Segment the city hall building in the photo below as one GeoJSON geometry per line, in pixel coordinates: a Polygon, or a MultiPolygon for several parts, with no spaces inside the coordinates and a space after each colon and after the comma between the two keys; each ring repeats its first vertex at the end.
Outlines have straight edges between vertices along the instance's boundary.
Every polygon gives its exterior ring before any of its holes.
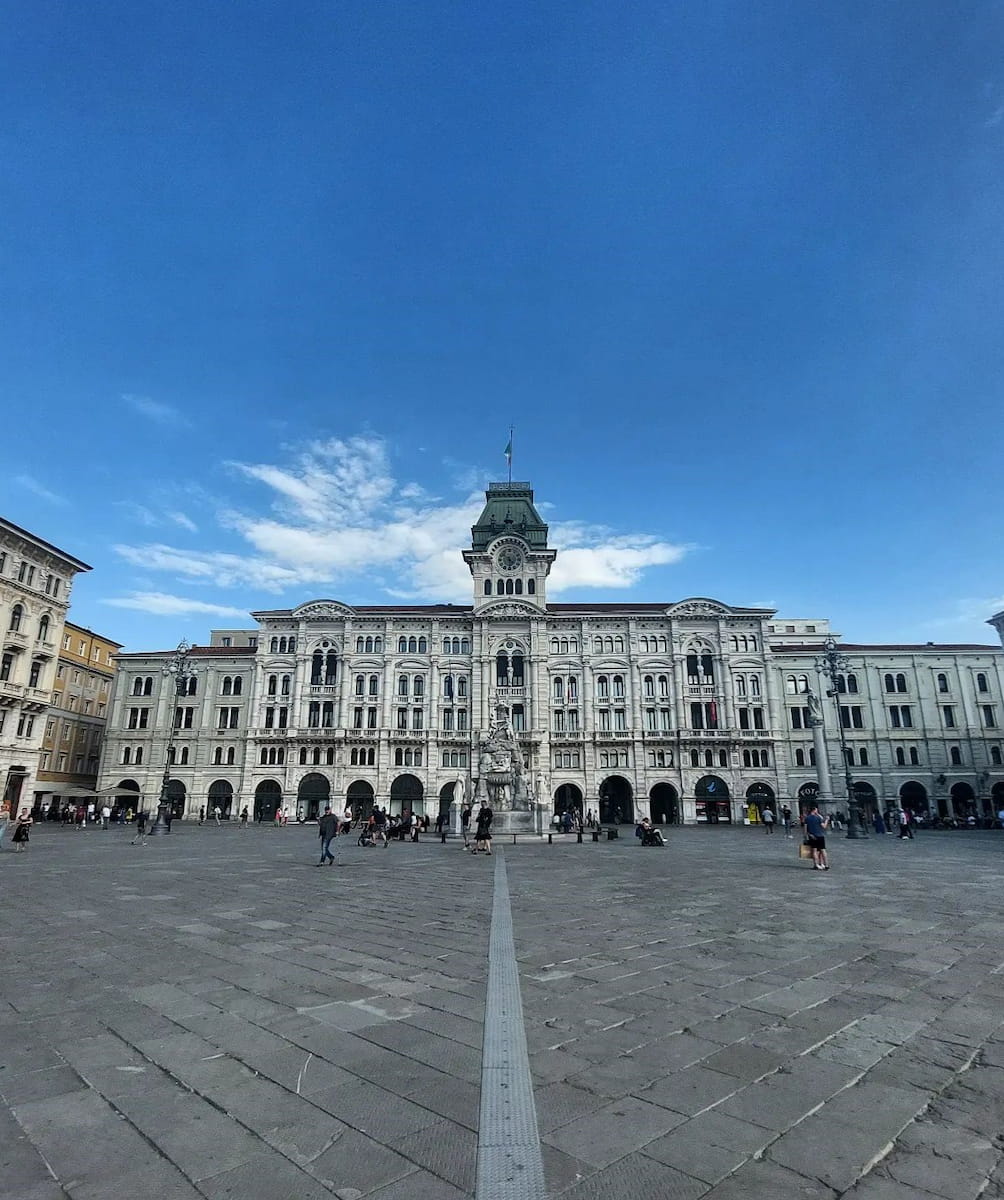
{"type": "MultiPolygon", "coordinates": [[[[918,813],[984,817],[1004,806],[1001,728],[1004,653],[999,645],[839,645],[845,667],[832,683],[817,670],[831,628],[825,619],[781,619],[774,611],[694,597],[670,603],[548,603],[546,582],[556,555],[527,483],[492,483],[464,558],[472,574],[471,604],[362,606],[315,598],[293,608],[253,612],[254,629],[216,631],[179,664],[175,651],[120,654],[98,784],[153,810],[164,781],[175,815],[194,816],[203,807],[234,815],[244,807],[265,820],[284,807],[293,818],[313,819],[326,804],[365,812],[373,804],[432,815],[455,797],[457,780],[472,797],[484,738],[501,711],[517,738],[538,828],[568,808],[613,824],[650,815],[656,822],[727,823],[756,818],[763,807],[814,799],[820,789],[815,747],[823,746],[834,782],[829,804],[846,811],[848,781],[869,812],[901,804],[918,813]],[[823,738],[811,728],[821,709],[823,738]]],[[[1004,613],[991,620],[1004,637],[1004,613]]]]}

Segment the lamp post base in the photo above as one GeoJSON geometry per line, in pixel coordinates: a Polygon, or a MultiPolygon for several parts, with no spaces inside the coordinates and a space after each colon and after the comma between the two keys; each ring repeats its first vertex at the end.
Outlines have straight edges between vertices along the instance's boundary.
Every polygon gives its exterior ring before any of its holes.
{"type": "Polygon", "coordinates": [[[153,836],[161,834],[166,834],[170,832],[170,824],[167,816],[168,812],[168,806],[165,802],[158,803],[157,815],[153,824],[147,831],[147,836],[153,836]]]}

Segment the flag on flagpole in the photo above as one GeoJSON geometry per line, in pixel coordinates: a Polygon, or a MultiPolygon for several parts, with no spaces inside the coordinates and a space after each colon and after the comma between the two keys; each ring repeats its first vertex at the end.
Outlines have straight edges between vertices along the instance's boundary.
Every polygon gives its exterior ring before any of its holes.
{"type": "Polygon", "coordinates": [[[504,454],[508,462],[511,466],[512,452],[512,438],[510,435],[510,438],[505,449],[504,454]]]}

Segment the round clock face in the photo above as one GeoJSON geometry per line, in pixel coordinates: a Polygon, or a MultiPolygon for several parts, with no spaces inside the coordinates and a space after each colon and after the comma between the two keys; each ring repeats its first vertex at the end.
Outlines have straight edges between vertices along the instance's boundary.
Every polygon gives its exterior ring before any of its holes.
{"type": "Polygon", "coordinates": [[[523,563],[523,556],[519,549],[513,546],[506,546],[501,549],[497,558],[497,564],[500,569],[507,571],[513,571],[518,569],[523,563]]]}

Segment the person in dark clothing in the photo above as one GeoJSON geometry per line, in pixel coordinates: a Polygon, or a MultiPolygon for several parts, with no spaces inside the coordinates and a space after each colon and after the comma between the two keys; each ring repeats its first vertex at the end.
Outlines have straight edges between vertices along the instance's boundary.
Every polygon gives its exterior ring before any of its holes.
{"type": "Polygon", "coordinates": [[[338,820],[331,811],[330,807],[326,807],[317,827],[319,831],[318,835],[321,840],[321,855],[317,866],[323,865],[326,861],[334,865],[335,857],[331,850],[331,845],[337,837],[338,829],[338,820]]]}
{"type": "Polygon", "coordinates": [[[829,823],[829,818],[824,819],[819,813],[817,805],[812,804],[804,817],[806,840],[812,850],[814,869],[821,870],[829,870],[825,846],[825,831],[829,823]]]}
{"type": "Polygon", "coordinates": [[[461,809],[461,826],[465,849],[469,848],[469,832],[472,813],[471,805],[467,804],[461,809]]]}
{"type": "Polygon", "coordinates": [[[137,814],[136,819],[136,833],[134,839],[132,839],[132,844],[138,843],[142,845],[146,845],[146,833],[147,815],[144,810],[140,810],[137,814]]]}
{"type": "Polygon", "coordinates": [[[490,855],[492,854],[491,845],[491,826],[493,819],[493,811],[487,802],[483,802],[477,814],[476,835],[474,852],[482,851],[490,855]]]}

